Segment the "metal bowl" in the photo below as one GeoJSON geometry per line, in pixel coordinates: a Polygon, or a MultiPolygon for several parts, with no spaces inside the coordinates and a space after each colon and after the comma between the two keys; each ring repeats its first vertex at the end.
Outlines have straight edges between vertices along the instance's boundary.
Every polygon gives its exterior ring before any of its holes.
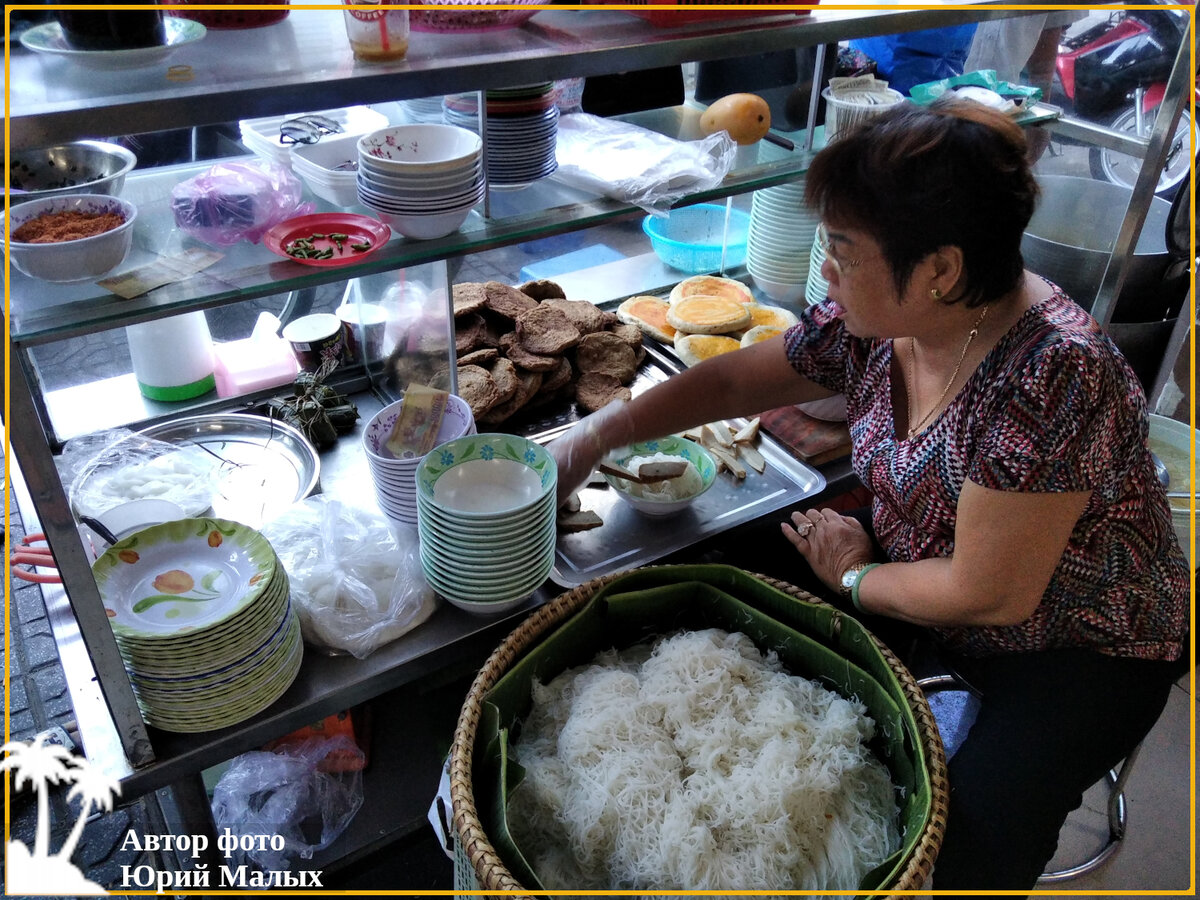
{"type": "Polygon", "coordinates": [[[135,154],[121,146],[106,142],[86,140],[47,148],[12,152],[9,167],[12,204],[61,195],[88,193],[119,195],[128,172],[133,169],[137,161],[135,154]]]}

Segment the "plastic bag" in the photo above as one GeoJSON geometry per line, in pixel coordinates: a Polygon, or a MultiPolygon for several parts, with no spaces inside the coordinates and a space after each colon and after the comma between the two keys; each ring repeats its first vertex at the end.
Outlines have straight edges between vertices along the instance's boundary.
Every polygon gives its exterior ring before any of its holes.
{"type": "Polygon", "coordinates": [[[579,113],[560,117],[558,126],[557,153],[558,168],[553,177],[570,185],[634,204],[653,214],[665,215],[675,201],[688,194],[717,187],[730,170],[737,156],[737,146],[727,132],[721,131],[697,141],[680,141],[626,122],[579,113]]]}
{"type": "Polygon", "coordinates": [[[1039,87],[1014,84],[999,79],[995,70],[988,69],[969,72],[953,77],[925,83],[914,86],[911,91],[912,100],[921,105],[927,105],[948,91],[958,92],[1010,114],[1019,113],[1042,99],[1043,93],[1039,87]],[[995,101],[983,94],[972,94],[978,88],[995,95],[995,101]]]}
{"type": "Polygon", "coordinates": [[[291,217],[312,212],[316,207],[311,203],[301,203],[302,184],[290,170],[271,161],[218,163],[205,172],[178,184],[171,190],[172,207],[176,225],[193,237],[218,246],[229,246],[244,239],[256,243],[270,227],[291,217]]]}
{"type": "Polygon", "coordinates": [[[426,620],[436,607],[435,595],[423,576],[416,534],[401,532],[398,538],[379,514],[345,504],[326,495],[315,495],[291,507],[261,529],[282,561],[290,580],[291,597],[299,612],[303,635],[309,643],[321,649],[343,651],[363,659],[380,646],[403,635],[426,620]]]}
{"type": "Polygon", "coordinates": [[[332,754],[363,754],[354,742],[343,736],[332,738],[316,738],[268,751],[254,751],[237,756],[215,786],[212,803],[213,819],[219,831],[225,828],[243,840],[238,846],[252,849],[235,851],[234,865],[244,864],[246,856],[265,871],[289,870],[295,858],[311,859],[314,853],[327,847],[344,831],[363,803],[362,773],[357,769],[335,773],[323,771],[322,762],[332,754]],[[277,838],[284,839],[281,850],[277,838]]]}
{"type": "Polygon", "coordinates": [[[199,447],[177,445],[147,437],[123,428],[80,436],[65,444],[59,467],[64,484],[69,484],[70,503],[76,514],[98,517],[118,505],[141,499],[161,499],[174,503],[188,516],[198,516],[210,509],[217,487],[220,462],[199,447]]]}

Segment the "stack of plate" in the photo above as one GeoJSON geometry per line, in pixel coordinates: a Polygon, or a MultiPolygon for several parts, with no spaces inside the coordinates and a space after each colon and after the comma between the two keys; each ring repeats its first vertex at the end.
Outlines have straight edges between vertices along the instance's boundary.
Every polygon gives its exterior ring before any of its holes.
{"type": "Polygon", "coordinates": [[[443,122],[443,99],[441,95],[431,97],[410,99],[399,101],[399,105],[403,112],[407,123],[416,124],[437,124],[443,122]]]}
{"type": "Polygon", "coordinates": [[[768,297],[781,304],[795,303],[805,296],[805,285],[810,273],[810,252],[818,221],[806,208],[804,200],[805,182],[801,179],[796,182],[756,191],[753,196],[748,239],[747,267],[756,284],[768,297]]]}
{"type": "MultiPolygon", "coordinates": [[[[494,187],[520,187],[551,174],[557,167],[556,155],[558,111],[553,82],[485,92],[488,182],[494,187]]],[[[448,95],[444,100],[444,122],[477,131],[479,127],[478,93],[448,95]]]]}
{"type": "Polygon", "coordinates": [[[426,456],[417,467],[417,501],[422,567],[429,584],[451,604],[473,613],[486,615],[503,612],[524,602],[548,576],[555,560],[557,466],[543,447],[520,436],[500,434],[476,434],[445,443],[426,456]]]}
{"type": "Polygon", "coordinates": [[[810,254],[810,269],[807,283],[805,287],[805,299],[811,305],[824,301],[827,296],[829,284],[822,276],[820,271],[826,258],[823,241],[824,237],[823,231],[819,228],[814,236],[810,254]]]}
{"type": "MultiPolygon", "coordinates": [[[[386,116],[365,106],[351,107],[279,116],[266,117],[239,121],[239,125],[242,142],[256,155],[287,167],[291,167],[291,152],[295,144],[280,141],[280,127],[285,121],[307,115],[319,115],[336,122],[344,134],[360,135],[386,126],[389,122],[386,116]]],[[[322,136],[321,141],[328,137],[322,136]]]]}
{"type": "Polygon", "coordinates": [[[287,574],[269,543],[260,533],[235,521],[196,517],[156,525],[133,534],[108,548],[92,568],[135,694],[147,724],[173,732],[207,731],[239,723],[266,708],[288,688],[299,670],[303,651],[299,619],[290,604],[287,574]]]}
{"type": "MultiPolygon", "coordinates": [[[[369,421],[363,433],[363,443],[375,489],[376,499],[381,510],[389,520],[407,525],[416,524],[418,520],[415,475],[418,465],[424,457],[412,452],[395,455],[387,447],[387,443],[403,411],[404,399],[385,407],[369,421]]],[[[466,435],[476,433],[476,426],[469,405],[457,395],[450,395],[437,435],[435,446],[466,435]]]]}
{"type": "Polygon", "coordinates": [[[461,226],[474,206],[483,198],[485,187],[481,138],[469,130],[445,124],[410,124],[388,127],[362,136],[358,142],[358,165],[357,190],[359,202],[378,213],[380,218],[405,237],[431,239],[451,234],[461,226]]]}

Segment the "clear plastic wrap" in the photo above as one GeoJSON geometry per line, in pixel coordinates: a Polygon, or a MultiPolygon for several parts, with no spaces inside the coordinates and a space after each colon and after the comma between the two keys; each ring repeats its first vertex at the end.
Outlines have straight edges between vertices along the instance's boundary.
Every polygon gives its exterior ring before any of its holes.
{"type": "Polygon", "coordinates": [[[317,495],[293,506],[261,529],[281,559],[290,579],[292,601],[297,605],[305,641],[319,649],[346,652],[363,659],[384,643],[394,640],[424,622],[436,607],[435,595],[423,576],[416,533],[393,533],[379,514],[343,503],[326,495],[317,495]]]}
{"type": "Polygon", "coordinates": [[[66,443],[60,464],[62,483],[70,485],[69,493],[71,505],[76,514],[98,518],[113,507],[136,500],[147,499],[167,500],[177,505],[186,516],[199,516],[210,508],[218,483],[218,461],[199,447],[179,446],[145,437],[123,428],[80,436],[66,443]]]}
{"type": "Polygon", "coordinates": [[[675,201],[688,194],[717,187],[729,172],[737,155],[737,146],[727,132],[721,131],[697,141],[680,141],[629,123],[577,112],[559,119],[556,155],[559,167],[553,177],[570,185],[637,205],[650,213],[665,215],[675,201]]]}
{"type": "Polygon", "coordinates": [[[172,189],[171,200],[176,225],[193,237],[218,246],[229,246],[244,239],[256,243],[270,227],[287,219],[312,212],[316,207],[310,202],[301,202],[303,184],[290,170],[274,162],[257,161],[253,162],[220,162],[201,174],[178,184],[172,189]]]}
{"type": "Polygon", "coordinates": [[[284,745],[273,751],[254,751],[237,756],[215,786],[212,802],[213,819],[219,831],[226,828],[241,839],[238,846],[251,846],[250,851],[237,850],[232,861],[234,865],[244,864],[243,854],[265,871],[289,870],[295,858],[311,859],[314,853],[329,846],[346,828],[363,803],[362,770],[325,771],[322,764],[331,754],[364,756],[363,752],[347,737],[339,736],[332,738],[313,738],[300,743],[284,745]],[[270,840],[274,835],[283,838],[283,849],[273,849],[279,842],[270,840]]]}

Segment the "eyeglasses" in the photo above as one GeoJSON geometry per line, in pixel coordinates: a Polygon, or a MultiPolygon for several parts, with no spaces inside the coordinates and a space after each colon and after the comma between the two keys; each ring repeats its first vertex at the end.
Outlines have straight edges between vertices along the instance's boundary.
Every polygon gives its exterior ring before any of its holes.
{"type": "Polygon", "coordinates": [[[302,143],[307,144],[317,143],[323,134],[333,134],[342,133],[343,129],[337,122],[324,116],[312,114],[284,121],[280,126],[280,142],[284,144],[302,143]]]}
{"type": "Polygon", "coordinates": [[[863,262],[863,258],[844,259],[839,256],[835,250],[837,239],[830,240],[823,225],[818,227],[817,240],[826,257],[832,264],[835,270],[839,274],[852,270],[860,266],[863,262]]]}

